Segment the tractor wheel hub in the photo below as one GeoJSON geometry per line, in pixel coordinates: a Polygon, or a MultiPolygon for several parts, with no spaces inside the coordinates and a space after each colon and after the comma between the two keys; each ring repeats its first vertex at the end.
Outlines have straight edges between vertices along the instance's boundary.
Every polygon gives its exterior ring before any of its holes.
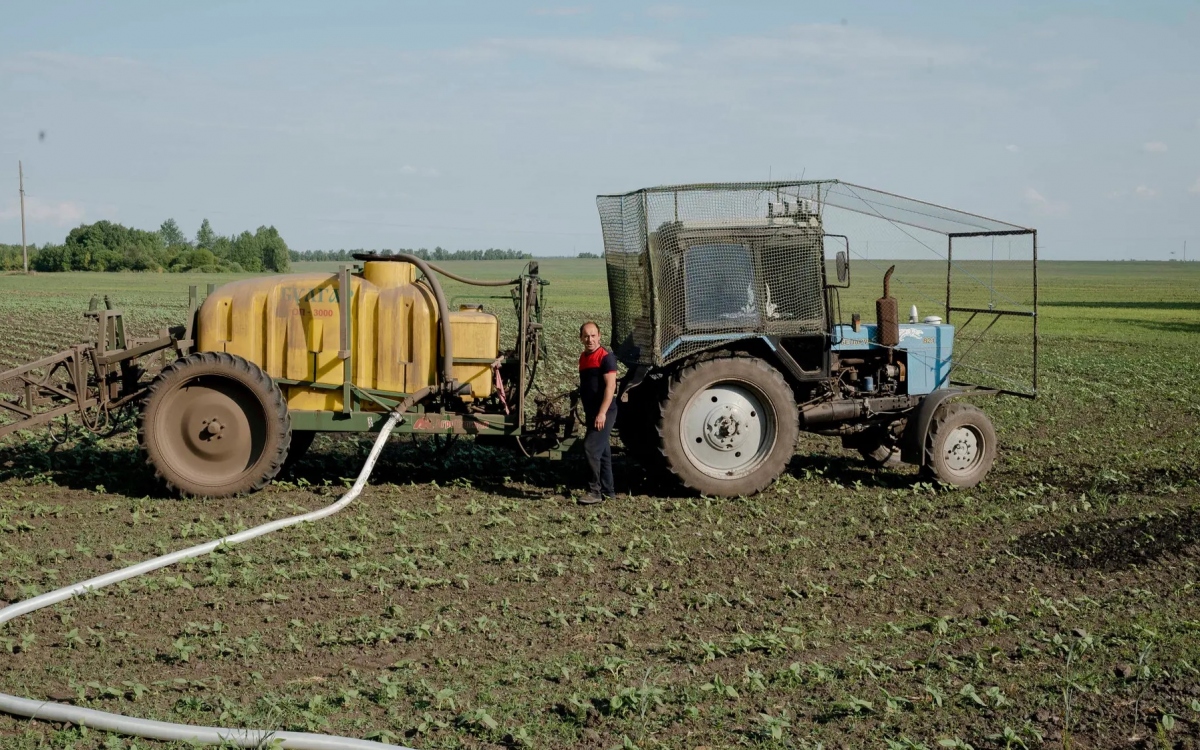
{"type": "Polygon", "coordinates": [[[710,475],[728,477],[748,470],[759,463],[772,444],[767,438],[773,433],[774,423],[763,408],[761,398],[755,391],[741,383],[716,383],[692,396],[681,417],[680,436],[690,461],[710,475]]]}
{"type": "Polygon", "coordinates": [[[704,423],[704,436],[709,445],[721,451],[727,451],[737,449],[745,441],[748,425],[742,412],[736,404],[724,403],[718,405],[707,413],[704,423]]]}
{"type": "Polygon", "coordinates": [[[967,427],[959,427],[950,433],[945,443],[945,456],[946,464],[953,470],[960,471],[970,468],[978,458],[979,452],[979,441],[975,432],[967,427]]]}

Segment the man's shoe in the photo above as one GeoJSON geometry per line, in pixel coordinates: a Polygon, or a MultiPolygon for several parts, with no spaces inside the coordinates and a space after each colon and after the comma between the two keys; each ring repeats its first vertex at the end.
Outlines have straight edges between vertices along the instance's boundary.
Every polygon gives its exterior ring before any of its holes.
{"type": "Polygon", "coordinates": [[[590,505],[602,503],[606,498],[594,492],[589,492],[579,498],[577,502],[582,505],[590,505]]]}

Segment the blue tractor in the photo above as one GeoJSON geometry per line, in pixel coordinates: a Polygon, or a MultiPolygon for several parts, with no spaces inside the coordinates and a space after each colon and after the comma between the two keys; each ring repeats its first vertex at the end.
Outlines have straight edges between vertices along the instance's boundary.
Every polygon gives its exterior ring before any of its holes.
{"type": "Polygon", "coordinates": [[[962,245],[985,236],[1018,239],[1031,248],[1036,290],[1036,234],[1031,230],[835,181],[670,186],[599,197],[612,313],[612,346],[627,370],[620,383],[618,433],[631,457],[663,467],[694,492],[719,496],[749,495],[765,488],[783,472],[791,459],[801,430],[840,437],[843,445],[878,467],[901,461],[919,465],[927,476],[950,485],[970,487],[985,479],[997,455],[997,435],[986,413],[961,397],[980,394],[1036,394],[1036,291],[1031,309],[1010,309],[994,302],[975,307],[950,304],[954,241],[962,245]],[[948,237],[942,269],[947,285],[944,315],[916,319],[916,308],[902,321],[890,284],[895,265],[885,271],[872,322],[841,319],[841,292],[849,287],[852,231],[872,226],[931,249],[926,233],[948,237]],[[983,317],[1023,316],[1034,325],[1033,387],[1025,392],[958,381],[952,313],[983,317]]]}

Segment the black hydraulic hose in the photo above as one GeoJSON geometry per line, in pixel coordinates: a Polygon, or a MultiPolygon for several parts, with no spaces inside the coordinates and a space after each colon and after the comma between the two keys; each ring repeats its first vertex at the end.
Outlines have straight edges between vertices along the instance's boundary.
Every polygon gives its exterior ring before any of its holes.
{"type": "MultiPolygon", "coordinates": [[[[456,281],[470,285],[488,287],[512,286],[521,283],[520,277],[510,280],[486,280],[470,279],[451,272],[439,266],[426,262],[427,266],[438,273],[456,281]]],[[[352,255],[353,259],[367,262],[380,261],[402,260],[408,263],[407,259],[416,257],[407,254],[387,255],[379,255],[371,253],[358,253],[352,255]]]]}
{"type": "Polygon", "coordinates": [[[369,254],[356,254],[352,256],[355,260],[401,262],[409,263],[419,268],[428,280],[439,310],[439,324],[442,336],[444,351],[442,365],[443,379],[446,384],[454,384],[453,369],[453,348],[448,304],[441,286],[434,273],[429,263],[414,255],[402,253],[384,256],[369,254]]]}
{"type": "Polygon", "coordinates": [[[439,273],[444,275],[456,281],[470,285],[489,287],[495,287],[516,285],[520,283],[520,278],[509,280],[482,280],[465,278],[436,265],[430,264],[430,267],[439,273]]]}

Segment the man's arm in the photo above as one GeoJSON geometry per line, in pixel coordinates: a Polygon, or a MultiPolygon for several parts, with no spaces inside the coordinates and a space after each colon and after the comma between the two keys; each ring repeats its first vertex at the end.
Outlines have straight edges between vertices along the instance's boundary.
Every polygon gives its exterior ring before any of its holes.
{"type": "Polygon", "coordinates": [[[601,402],[599,410],[594,423],[595,429],[599,430],[603,430],[606,420],[606,415],[612,403],[615,394],[617,378],[617,373],[615,370],[610,372],[604,373],[605,387],[603,398],[601,402]]]}

